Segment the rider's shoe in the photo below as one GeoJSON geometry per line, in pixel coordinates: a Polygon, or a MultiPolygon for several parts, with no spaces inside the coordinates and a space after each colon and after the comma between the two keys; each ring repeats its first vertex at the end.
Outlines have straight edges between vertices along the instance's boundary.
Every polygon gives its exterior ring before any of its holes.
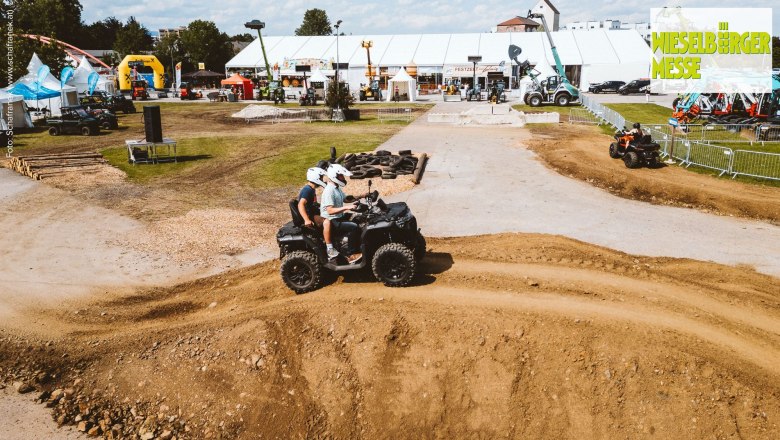
{"type": "Polygon", "coordinates": [[[362,253],[357,253],[347,257],[348,264],[355,264],[359,262],[362,259],[363,255],[362,253]]]}
{"type": "Polygon", "coordinates": [[[331,260],[336,258],[339,256],[339,252],[334,248],[332,248],[327,251],[327,253],[328,259],[331,260]]]}

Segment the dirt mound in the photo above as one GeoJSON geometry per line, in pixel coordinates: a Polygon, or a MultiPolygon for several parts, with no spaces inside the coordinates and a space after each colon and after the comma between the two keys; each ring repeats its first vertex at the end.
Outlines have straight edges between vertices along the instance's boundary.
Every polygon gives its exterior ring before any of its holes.
{"type": "Polygon", "coordinates": [[[560,237],[524,234],[429,240],[430,250],[414,288],[386,289],[364,274],[335,279],[320,291],[297,296],[283,288],[275,261],[164,289],[155,289],[83,303],[74,303],[6,323],[0,339],[0,366],[7,382],[21,379],[34,383],[61,423],[85,422],[84,428],[124,435],[175,435],[179,438],[552,438],[721,437],[778,438],[780,409],[780,298],[776,280],[747,269],[677,259],[636,257],[560,237]],[[32,317],[40,326],[19,328],[32,317]]]}
{"type": "Polygon", "coordinates": [[[622,197],[657,204],[664,204],[692,208],[714,213],[768,221],[774,224],[780,224],[780,192],[776,187],[749,184],[687,171],[676,166],[666,166],[656,169],[627,169],[621,161],[609,158],[607,149],[613,139],[593,127],[570,125],[562,125],[554,127],[548,126],[533,128],[534,140],[527,142],[529,149],[533,150],[546,164],[560,173],[584,181],[622,197]]]}

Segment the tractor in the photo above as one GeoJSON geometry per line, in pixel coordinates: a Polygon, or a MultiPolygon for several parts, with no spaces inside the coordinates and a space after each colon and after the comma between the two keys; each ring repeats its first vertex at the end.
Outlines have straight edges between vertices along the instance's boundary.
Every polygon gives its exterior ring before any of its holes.
{"type": "Polygon", "coordinates": [[[145,100],[149,98],[149,94],[147,90],[148,86],[147,82],[144,80],[132,80],[131,83],[131,88],[132,94],[131,96],[132,100],[138,100],[136,99],[145,100]]]}
{"type": "Polygon", "coordinates": [[[557,73],[541,81],[538,78],[540,74],[527,60],[521,63],[517,58],[523,50],[515,45],[509,45],[509,57],[518,64],[518,76],[530,76],[532,83],[524,98],[524,102],[528,105],[535,107],[545,104],[554,104],[560,106],[566,106],[579,99],[579,90],[569,82],[551,35],[544,14],[528,12],[528,18],[541,20],[551,47],[552,54],[556,64],[555,69],[557,73]]]}

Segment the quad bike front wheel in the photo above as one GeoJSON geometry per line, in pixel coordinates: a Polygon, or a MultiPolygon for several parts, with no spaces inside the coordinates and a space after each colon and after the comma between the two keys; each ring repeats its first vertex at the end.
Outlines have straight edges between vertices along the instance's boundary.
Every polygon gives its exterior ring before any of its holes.
{"type": "Polygon", "coordinates": [[[378,281],[382,282],[389,287],[403,287],[408,285],[414,277],[416,270],[416,262],[414,252],[402,244],[398,243],[390,243],[382,246],[375,252],[372,262],[372,271],[378,281]]]}
{"type": "Polygon", "coordinates": [[[615,143],[611,143],[609,147],[609,154],[611,158],[616,159],[614,158],[619,158],[621,157],[620,153],[618,149],[618,145],[615,143]]]}
{"type": "Polygon", "coordinates": [[[289,253],[283,258],[280,269],[281,278],[290,289],[299,294],[309,292],[318,289],[322,281],[322,269],[313,253],[306,251],[294,251],[289,253]]]}
{"type": "Polygon", "coordinates": [[[637,168],[641,165],[641,161],[638,154],[633,151],[628,151],[623,157],[624,163],[626,167],[632,169],[637,168]]]}

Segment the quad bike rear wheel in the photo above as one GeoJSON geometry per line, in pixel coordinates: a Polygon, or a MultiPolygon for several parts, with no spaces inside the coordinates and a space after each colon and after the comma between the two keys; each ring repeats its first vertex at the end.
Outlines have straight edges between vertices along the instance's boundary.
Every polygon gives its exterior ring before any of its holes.
{"type": "Polygon", "coordinates": [[[615,143],[611,143],[609,147],[609,154],[611,158],[616,159],[614,158],[619,158],[621,157],[620,153],[618,149],[618,145],[615,143]]]}
{"type": "Polygon", "coordinates": [[[425,257],[427,247],[427,243],[423,235],[418,230],[417,234],[414,249],[414,257],[417,262],[419,262],[425,257]]]}
{"type": "Polygon", "coordinates": [[[641,165],[641,161],[638,154],[633,151],[628,151],[623,157],[624,163],[626,167],[632,169],[637,168],[641,165]]]}
{"type": "Polygon", "coordinates": [[[281,276],[286,285],[292,290],[299,294],[308,292],[318,289],[322,281],[322,269],[313,253],[306,251],[294,251],[289,253],[283,258],[280,269],[281,276]]]}
{"type": "Polygon", "coordinates": [[[382,246],[376,251],[372,260],[372,271],[378,281],[382,282],[389,287],[403,287],[408,285],[414,277],[416,270],[416,262],[414,254],[411,250],[402,244],[398,243],[390,243],[382,246]]]}

